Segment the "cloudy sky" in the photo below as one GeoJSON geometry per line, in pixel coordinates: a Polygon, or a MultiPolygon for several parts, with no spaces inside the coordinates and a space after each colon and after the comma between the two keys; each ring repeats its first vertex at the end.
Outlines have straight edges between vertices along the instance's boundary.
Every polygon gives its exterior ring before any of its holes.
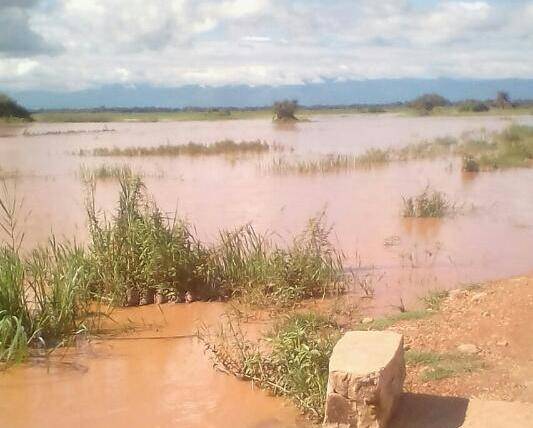
{"type": "Polygon", "coordinates": [[[5,0],[0,0],[0,89],[16,90],[35,89],[78,90],[116,83],[130,85],[145,83],[154,85],[177,86],[185,84],[218,85],[241,83],[253,85],[266,84],[278,85],[321,81],[325,79],[343,80],[390,77],[533,78],[533,0],[470,1],[436,0],[5,0]]]}

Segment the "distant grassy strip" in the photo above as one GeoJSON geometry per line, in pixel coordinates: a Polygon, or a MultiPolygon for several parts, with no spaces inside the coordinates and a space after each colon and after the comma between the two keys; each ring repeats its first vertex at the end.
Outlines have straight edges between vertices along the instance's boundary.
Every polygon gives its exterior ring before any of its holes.
{"type": "Polygon", "coordinates": [[[262,110],[224,110],[202,111],[136,112],[129,112],[107,111],[98,112],[84,111],[58,111],[34,113],[33,118],[39,122],[62,123],[66,122],[79,123],[102,122],[146,122],[189,121],[208,121],[227,120],[250,119],[268,118],[272,117],[272,113],[270,109],[262,110]]]}
{"type": "MultiPolygon", "coordinates": [[[[65,122],[81,123],[88,122],[125,122],[129,121],[142,122],[175,121],[205,121],[269,119],[273,117],[272,108],[246,109],[216,108],[203,111],[130,111],[90,111],[74,110],[37,112],[32,114],[32,118],[39,122],[52,122],[56,123],[65,122]]],[[[297,113],[298,118],[307,118],[320,115],[339,115],[362,114],[393,113],[410,116],[420,114],[411,109],[401,105],[397,106],[369,106],[306,108],[300,108],[297,113]]],[[[476,112],[462,111],[459,106],[437,107],[431,112],[431,116],[513,116],[533,114],[533,106],[523,106],[505,109],[491,108],[485,112],[476,112]]]]}
{"type": "Polygon", "coordinates": [[[206,145],[191,142],[184,145],[161,145],[153,147],[126,147],[122,148],[116,147],[110,148],[104,147],[87,150],[81,149],[74,154],[82,156],[116,157],[121,156],[125,157],[148,156],[206,156],[219,155],[264,153],[270,150],[282,150],[282,147],[277,145],[270,145],[267,143],[259,140],[253,141],[236,142],[232,140],[225,140],[206,145]]]}
{"type": "Polygon", "coordinates": [[[22,135],[26,137],[48,136],[53,135],[53,136],[66,135],[89,134],[99,133],[112,132],[116,130],[105,127],[101,129],[87,130],[75,130],[57,131],[53,131],[33,132],[27,129],[24,130],[22,135]]]}

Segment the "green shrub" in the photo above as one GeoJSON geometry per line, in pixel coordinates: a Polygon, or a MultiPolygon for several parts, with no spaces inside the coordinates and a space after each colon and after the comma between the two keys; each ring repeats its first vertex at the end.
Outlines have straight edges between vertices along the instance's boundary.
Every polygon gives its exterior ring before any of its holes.
{"type": "Polygon", "coordinates": [[[424,94],[413,100],[409,104],[409,106],[420,112],[422,114],[427,114],[431,112],[434,108],[446,106],[450,104],[449,101],[440,95],[433,93],[429,94],[424,94]]]}
{"type": "Polygon", "coordinates": [[[449,202],[445,194],[435,190],[431,190],[428,185],[422,193],[416,196],[412,197],[403,198],[403,211],[402,213],[404,217],[415,217],[424,218],[429,217],[438,218],[443,217],[452,213],[455,211],[455,205],[449,202]]]}
{"type": "Polygon", "coordinates": [[[274,103],[273,107],[274,115],[274,120],[283,120],[288,121],[297,120],[295,114],[298,108],[298,100],[284,100],[280,101],[274,103]]]}

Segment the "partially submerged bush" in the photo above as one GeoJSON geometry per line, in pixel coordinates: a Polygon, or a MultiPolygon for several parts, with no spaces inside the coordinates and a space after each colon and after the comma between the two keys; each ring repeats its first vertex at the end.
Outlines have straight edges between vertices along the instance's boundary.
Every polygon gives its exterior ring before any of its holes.
{"type": "Polygon", "coordinates": [[[403,198],[403,209],[402,213],[404,217],[412,217],[425,218],[429,217],[438,218],[448,215],[454,212],[455,208],[454,204],[450,203],[448,199],[444,193],[435,190],[431,190],[428,185],[421,194],[411,197],[403,198]]]}
{"type": "Polygon", "coordinates": [[[274,120],[287,121],[292,121],[297,120],[295,114],[298,108],[298,100],[284,100],[280,101],[274,103],[273,107],[274,113],[274,120]]]}
{"type": "Polygon", "coordinates": [[[438,94],[433,93],[429,94],[425,94],[420,96],[409,103],[409,106],[422,114],[429,114],[433,109],[437,107],[441,107],[449,105],[449,101],[445,98],[438,94]]]}
{"type": "Polygon", "coordinates": [[[263,343],[254,343],[248,340],[238,326],[231,322],[214,335],[210,333],[202,335],[207,348],[211,350],[217,362],[223,365],[225,369],[237,376],[250,380],[262,387],[270,390],[277,395],[290,397],[303,411],[319,420],[323,417],[328,375],[329,360],[334,346],[340,337],[340,329],[327,319],[315,313],[291,314],[277,323],[266,336],[263,343]]]}
{"type": "Polygon", "coordinates": [[[462,171],[467,172],[479,172],[480,168],[479,163],[473,156],[468,156],[468,155],[463,157],[462,162],[462,171]]]}

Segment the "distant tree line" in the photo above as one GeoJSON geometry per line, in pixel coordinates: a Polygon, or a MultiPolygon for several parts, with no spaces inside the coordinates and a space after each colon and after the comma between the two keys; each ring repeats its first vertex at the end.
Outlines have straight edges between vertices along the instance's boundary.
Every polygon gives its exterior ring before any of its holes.
{"type": "Polygon", "coordinates": [[[421,95],[407,104],[411,108],[415,109],[422,114],[428,114],[438,107],[443,107],[451,105],[457,106],[459,111],[466,112],[480,112],[489,111],[491,107],[499,108],[503,109],[508,108],[513,108],[519,105],[532,105],[533,101],[529,100],[526,100],[513,103],[508,93],[504,91],[498,91],[494,100],[482,100],[469,99],[453,103],[440,95],[435,93],[421,95]]]}
{"type": "MultiPolygon", "coordinates": [[[[144,107],[112,107],[102,106],[91,108],[72,108],[39,109],[31,110],[35,113],[48,112],[79,112],[100,113],[104,112],[131,113],[195,112],[212,113],[219,115],[231,115],[232,111],[236,112],[243,111],[251,111],[272,110],[274,114],[274,119],[283,120],[294,120],[298,109],[303,107],[307,110],[322,110],[327,109],[331,110],[352,109],[367,113],[378,113],[405,107],[414,109],[421,114],[429,114],[437,107],[453,106],[464,112],[479,112],[488,111],[491,107],[498,108],[511,108],[521,106],[528,106],[533,107],[533,100],[512,100],[507,92],[499,91],[493,100],[482,100],[468,99],[456,102],[452,102],[440,95],[435,93],[424,94],[408,102],[336,104],[320,104],[300,106],[297,100],[288,100],[278,101],[269,106],[239,107],[234,106],[214,107],[200,107],[190,106],[177,108],[148,106],[144,107]]],[[[31,117],[28,111],[5,95],[0,94],[0,117],[18,117],[27,119],[31,117]]]]}

